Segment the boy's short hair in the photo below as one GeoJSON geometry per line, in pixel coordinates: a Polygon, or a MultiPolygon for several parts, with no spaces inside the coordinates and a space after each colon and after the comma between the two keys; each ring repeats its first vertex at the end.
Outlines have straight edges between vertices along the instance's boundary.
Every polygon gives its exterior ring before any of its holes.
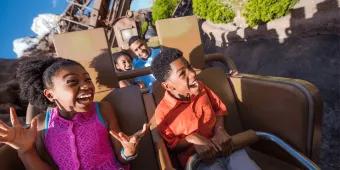
{"type": "Polygon", "coordinates": [[[182,58],[183,58],[183,54],[180,50],[173,48],[165,47],[161,47],[161,51],[159,55],[152,61],[151,68],[153,74],[156,79],[157,80],[161,82],[165,82],[168,78],[169,77],[169,73],[171,70],[170,64],[177,59],[182,58]]]}
{"type": "Polygon", "coordinates": [[[128,44],[130,47],[131,45],[132,44],[137,41],[139,40],[143,41],[143,39],[138,36],[133,36],[129,39],[128,44]]]}

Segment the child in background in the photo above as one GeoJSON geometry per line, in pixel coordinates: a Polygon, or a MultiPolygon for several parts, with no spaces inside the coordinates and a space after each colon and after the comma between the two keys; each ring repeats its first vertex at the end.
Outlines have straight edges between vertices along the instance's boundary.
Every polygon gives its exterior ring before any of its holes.
{"type": "Polygon", "coordinates": [[[21,62],[18,67],[17,74],[21,90],[21,96],[33,105],[43,109],[47,109],[46,113],[37,115],[32,121],[30,128],[26,129],[22,125],[18,120],[14,109],[10,107],[10,112],[12,127],[11,127],[0,121],[0,142],[7,144],[16,149],[20,158],[27,169],[43,170],[52,169],[70,170],[71,169],[129,169],[127,162],[133,159],[137,156],[137,149],[139,141],[144,135],[147,128],[145,123],[142,130],[129,137],[120,131],[114,111],[110,104],[106,102],[93,102],[94,98],[95,88],[87,71],[78,63],[68,59],[48,57],[33,57],[21,62]],[[114,138],[110,138],[110,133],[114,138]]]}
{"type": "MultiPolygon", "coordinates": [[[[116,70],[120,72],[125,71],[131,70],[133,69],[132,62],[132,57],[126,52],[122,51],[114,54],[114,62],[116,70]]],[[[120,80],[119,83],[119,87],[121,88],[126,87],[132,85],[138,85],[141,89],[145,88],[145,87],[144,83],[140,81],[138,82],[133,79],[128,79],[130,80],[120,80]]]]}
{"type": "Polygon", "coordinates": [[[161,82],[162,87],[166,90],[165,95],[158,105],[155,111],[155,118],[158,130],[170,149],[174,150],[178,153],[178,157],[182,167],[185,167],[189,157],[196,152],[204,161],[199,163],[198,168],[200,170],[212,169],[216,170],[229,169],[237,169],[254,170],[259,168],[249,157],[244,149],[236,151],[229,156],[230,150],[231,137],[227,133],[224,128],[224,116],[228,114],[226,107],[217,95],[202,82],[197,79],[196,74],[187,61],[183,57],[181,51],[171,48],[162,48],[159,56],[154,59],[151,66],[153,74],[157,80],[161,82]]]}
{"type": "MultiPolygon", "coordinates": [[[[160,52],[160,48],[149,48],[145,40],[137,36],[134,36],[130,38],[128,43],[129,45],[130,50],[136,55],[133,60],[133,65],[135,69],[148,67],[151,66],[152,60],[156,57],[157,57],[160,52]]],[[[151,93],[152,85],[155,80],[154,75],[150,74],[148,75],[141,76],[136,78],[144,83],[146,87],[151,93]]]]}

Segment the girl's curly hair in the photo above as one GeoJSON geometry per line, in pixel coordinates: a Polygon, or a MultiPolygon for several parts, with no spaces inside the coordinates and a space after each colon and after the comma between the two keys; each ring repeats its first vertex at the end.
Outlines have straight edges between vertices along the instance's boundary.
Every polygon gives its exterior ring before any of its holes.
{"type": "Polygon", "coordinates": [[[77,62],[72,60],[61,58],[57,58],[48,56],[41,56],[37,57],[28,57],[20,61],[17,69],[16,76],[19,83],[20,89],[20,97],[25,100],[26,100],[33,105],[41,109],[45,109],[50,106],[53,106],[53,103],[46,98],[43,93],[44,89],[48,88],[52,88],[53,86],[52,78],[59,69],[66,66],[77,65],[82,66],[77,62]]]}

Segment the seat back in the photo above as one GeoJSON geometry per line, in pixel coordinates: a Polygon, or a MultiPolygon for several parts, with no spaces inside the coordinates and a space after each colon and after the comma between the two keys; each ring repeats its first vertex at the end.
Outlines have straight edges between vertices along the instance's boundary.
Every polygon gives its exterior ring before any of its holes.
{"type": "Polygon", "coordinates": [[[234,134],[242,132],[243,130],[241,119],[240,119],[236,103],[232,87],[229,81],[229,77],[225,74],[223,69],[216,67],[210,67],[212,68],[207,68],[203,70],[198,74],[198,78],[202,81],[211,89],[216,93],[227,107],[228,112],[228,116],[225,117],[225,126],[227,130],[227,132],[233,135],[234,134]]]}
{"type": "Polygon", "coordinates": [[[193,67],[199,69],[203,68],[205,64],[203,55],[204,55],[203,47],[201,39],[198,25],[198,21],[196,16],[185,16],[187,17],[182,17],[166,19],[156,21],[156,27],[160,44],[164,46],[180,49],[183,53],[183,56],[191,63],[193,67]]]}
{"type": "MultiPolygon", "coordinates": [[[[270,132],[279,136],[303,154],[315,161],[316,161],[319,155],[321,136],[322,102],[318,91],[316,87],[307,81],[292,79],[244,74],[240,74],[239,76],[231,78],[231,82],[234,88],[235,95],[237,104],[238,104],[240,116],[245,129],[254,129],[254,130],[270,132]]],[[[275,152],[279,153],[278,149],[275,149],[266,143],[261,143],[256,148],[270,154],[281,155],[279,154],[275,154],[275,152]]]]}
{"type": "MultiPolygon", "coordinates": [[[[54,44],[57,54],[57,56],[77,61],[83,66],[90,75],[91,79],[92,79],[96,89],[95,98],[96,101],[99,101],[105,97],[110,92],[113,87],[118,87],[118,80],[117,76],[114,71],[114,68],[112,62],[111,53],[108,47],[107,40],[104,29],[100,28],[96,29],[86,30],[82,31],[70,32],[67,33],[54,35],[53,40],[54,44]]],[[[39,109],[29,104],[26,113],[26,123],[29,124],[34,116],[42,112],[39,109]]]]}
{"type": "Polygon", "coordinates": [[[118,87],[118,79],[114,71],[114,69],[111,55],[111,51],[108,47],[107,40],[104,29],[102,28],[93,29],[73,32],[55,35],[53,40],[55,48],[56,48],[57,56],[74,60],[80,63],[86,70],[90,75],[92,79],[96,89],[95,100],[99,101],[105,97],[109,93],[112,88],[118,87]]]}
{"type": "MultiPolygon", "coordinates": [[[[139,87],[135,86],[129,86],[122,88],[118,88],[114,90],[106,96],[103,100],[110,102],[114,109],[118,120],[120,129],[126,134],[131,135],[138,130],[142,128],[143,124],[148,122],[146,111],[141,93],[139,87]]],[[[143,169],[154,170],[159,169],[156,153],[153,147],[153,144],[151,134],[148,132],[146,136],[144,136],[140,143],[138,152],[139,156],[131,162],[131,169],[143,169]]]]}

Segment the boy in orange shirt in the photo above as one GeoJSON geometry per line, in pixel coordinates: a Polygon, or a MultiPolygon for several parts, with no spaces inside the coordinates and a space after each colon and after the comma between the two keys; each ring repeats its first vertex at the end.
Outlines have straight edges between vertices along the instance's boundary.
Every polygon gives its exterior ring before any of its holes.
{"type": "Polygon", "coordinates": [[[153,74],[157,80],[161,82],[162,86],[166,91],[164,97],[160,102],[155,111],[155,117],[158,130],[170,149],[174,150],[178,153],[178,157],[182,167],[185,167],[187,160],[192,154],[197,153],[204,161],[199,163],[198,169],[248,169],[246,170],[260,169],[248,156],[244,150],[239,150],[228,156],[230,149],[230,137],[224,128],[224,120],[223,116],[227,115],[227,108],[216,94],[203,83],[197,80],[195,72],[190,65],[182,56],[182,52],[176,49],[170,48],[162,48],[160,55],[153,60],[151,67],[153,74]]]}

